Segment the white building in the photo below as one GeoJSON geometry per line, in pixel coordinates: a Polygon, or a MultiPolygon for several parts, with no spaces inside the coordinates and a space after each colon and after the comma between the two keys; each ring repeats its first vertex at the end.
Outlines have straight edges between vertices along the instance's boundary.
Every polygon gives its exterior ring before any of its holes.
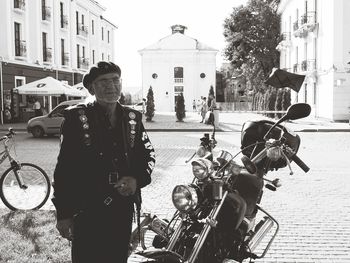
{"type": "MultiPolygon", "coordinates": [[[[20,96],[12,92],[13,88],[49,76],[65,81],[71,85],[79,83],[89,66],[101,60],[114,60],[115,53],[114,48],[116,26],[104,18],[103,14],[106,9],[97,2],[92,0],[1,0],[0,19],[0,70],[1,92],[1,118],[5,107],[11,107],[12,120],[24,121],[31,115],[30,104],[31,99],[24,95],[20,96]]],[[[58,98],[41,97],[40,102],[47,110],[59,103],[58,98]]]]}
{"type": "Polygon", "coordinates": [[[182,92],[184,96],[186,111],[192,110],[192,104],[193,100],[199,100],[202,96],[207,97],[209,92],[210,86],[213,86],[215,91],[216,71],[216,55],[218,51],[184,34],[186,27],[181,25],[175,25],[171,27],[172,29],[172,34],[163,38],[156,43],[138,51],[142,57],[142,86],[144,99],[151,85],[154,93],[155,107],[156,111],[175,111],[175,105],[176,97],[182,92]]]}
{"type": "Polygon", "coordinates": [[[293,91],[292,98],[292,102],[306,102],[310,104],[313,110],[312,114],[317,117],[338,121],[349,120],[350,100],[350,36],[349,32],[350,24],[350,0],[282,0],[279,6],[278,10],[281,15],[281,30],[283,34],[283,39],[278,48],[281,53],[281,68],[285,68],[293,72],[306,75],[306,79],[302,88],[298,94],[293,91]]]}

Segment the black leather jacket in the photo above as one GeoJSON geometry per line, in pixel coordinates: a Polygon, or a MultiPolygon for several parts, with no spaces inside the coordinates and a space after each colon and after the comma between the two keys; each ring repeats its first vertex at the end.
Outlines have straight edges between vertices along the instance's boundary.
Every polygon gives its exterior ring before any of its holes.
{"type": "Polygon", "coordinates": [[[102,108],[96,103],[89,104],[81,104],[68,108],[65,112],[65,120],[62,126],[62,142],[57,164],[54,173],[54,195],[52,200],[57,210],[57,219],[61,219],[73,217],[77,213],[95,202],[103,203],[103,199],[114,192],[113,188],[108,182],[113,158],[117,159],[118,177],[129,176],[136,178],[138,190],[147,185],[151,182],[151,176],[155,163],[155,153],[142,123],[142,113],[118,104],[117,109],[118,123],[115,129],[111,128],[102,108]],[[110,138],[116,138],[115,142],[110,138]]]}

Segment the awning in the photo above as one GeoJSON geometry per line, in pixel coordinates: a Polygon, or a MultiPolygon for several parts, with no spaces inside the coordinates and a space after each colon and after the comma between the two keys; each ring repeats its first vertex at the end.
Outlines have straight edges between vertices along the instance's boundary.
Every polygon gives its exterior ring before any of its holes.
{"type": "Polygon", "coordinates": [[[47,77],[42,79],[28,83],[24,85],[14,88],[14,91],[19,94],[26,95],[49,96],[57,96],[64,95],[74,97],[86,97],[85,93],[77,89],[74,89],[69,85],[62,82],[51,77],[47,77]]]}

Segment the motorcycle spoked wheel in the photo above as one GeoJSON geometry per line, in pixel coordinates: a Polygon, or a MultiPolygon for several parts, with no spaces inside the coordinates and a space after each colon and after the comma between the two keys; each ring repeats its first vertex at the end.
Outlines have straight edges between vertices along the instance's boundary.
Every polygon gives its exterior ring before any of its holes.
{"type": "MultiPolygon", "coordinates": [[[[209,234],[196,260],[196,263],[221,263],[226,257],[229,253],[225,247],[225,240],[218,236],[215,230],[212,230],[209,234]],[[222,248],[224,249],[217,249],[222,248]]],[[[203,224],[193,224],[187,229],[183,232],[175,246],[173,251],[182,256],[183,260],[187,260],[192,252],[194,246],[198,236],[203,228],[203,224]]]]}

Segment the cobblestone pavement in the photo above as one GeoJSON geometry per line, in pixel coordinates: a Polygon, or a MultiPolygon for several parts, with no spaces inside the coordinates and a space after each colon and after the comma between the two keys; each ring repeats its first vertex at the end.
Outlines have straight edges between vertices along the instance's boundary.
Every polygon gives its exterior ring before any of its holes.
{"type": "MultiPolygon", "coordinates": [[[[267,177],[272,180],[276,177],[281,178],[283,186],[274,193],[266,189],[261,205],[280,222],[280,231],[271,248],[264,259],[255,261],[268,263],[277,262],[314,263],[332,262],[337,263],[350,263],[350,207],[349,203],[350,183],[350,166],[348,162],[348,157],[350,149],[350,133],[337,133],[299,133],[302,143],[298,154],[311,168],[310,172],[306,174],[295,165],[291,165],[295,174],[290,176],[287,167],[271,174],[267,177]]],[[[202,133],[180,133],[150,132],[150,137],[156,149],[157,161],[152,184],[143,190],[143,211],[157,214],[162,218],[170,218],[174,211],[171,201],[171,192],[175,184],[187,183],[192,179],[190,167],[184,163],[192,154],[197,147],[202,133]]],[[[18,134],[17,153],[20,160],[35,163],[44,168],[51,177],[52,175],[59,147],[57,138],[32,139],[28,134],[18,134]]],[[[237,152],[240,139],[240,133],[217,133],[218,146],[216,150],[225,149],[233,153],[237,152]]],[[[137,262],[137,258],[132,256],[128,262],[137,262]]],[[[49,201],[45,209],[53,208],[49,201]]],[[[0,166],[0,172],[4,170],[5,163],[0,166]]],[[[0,203],[0,207],[4,205],[0,203]]]]}

